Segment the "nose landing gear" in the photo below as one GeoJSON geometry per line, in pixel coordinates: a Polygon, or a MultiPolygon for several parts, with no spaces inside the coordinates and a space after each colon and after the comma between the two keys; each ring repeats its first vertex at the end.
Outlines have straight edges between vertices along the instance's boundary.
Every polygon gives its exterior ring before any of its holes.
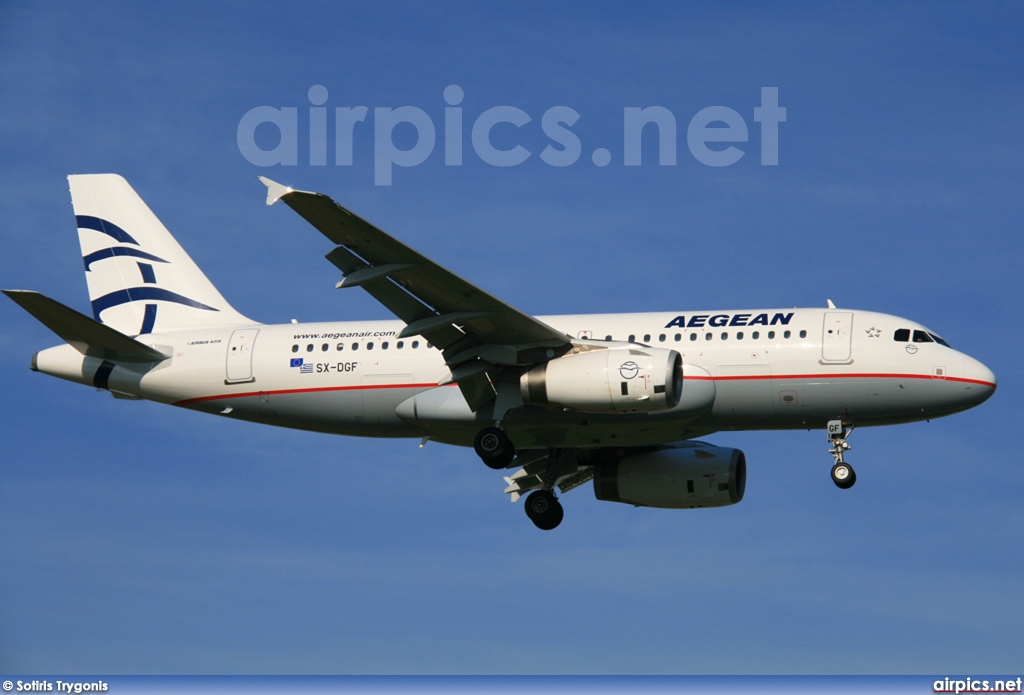
{"type": "Polygon", "coordinates": [[[835,459],[835,463],[831,471],[831,477],[836,486],[842,489],[849,489],[856,483],[856,474],[852,466],[844,461],[844,453],[852,448],[847,441],[855,426],[846,427],[841,420],[832,420],[827,423],[828,439],[831,445],[829,452],[835,459]]]}

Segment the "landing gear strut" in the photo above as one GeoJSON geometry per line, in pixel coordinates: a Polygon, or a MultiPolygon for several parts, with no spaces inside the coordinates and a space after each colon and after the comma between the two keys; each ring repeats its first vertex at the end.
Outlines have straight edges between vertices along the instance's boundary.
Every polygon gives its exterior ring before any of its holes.
{"type": "Polygon", "coordinates": [[[477,434],[474,441],[474,448],[477,454],[487,466],[493,469],[504,469],[511,463],[515,456],[515,447],[505,432],[497,427],[486,427],[477,434]]]}
{"type": "Polygon", "coordinates": [[[841,420],[833,420],[828,422],[828,440],[832,446],[828,451],[836,461],[831,471],[831,477],[836,486],[842,489],[849,489],[856,483],[856,475],[852,466],[844,461],[844,453],[852,448],[846,441],[855,427],[846,427],[841,420]]]}

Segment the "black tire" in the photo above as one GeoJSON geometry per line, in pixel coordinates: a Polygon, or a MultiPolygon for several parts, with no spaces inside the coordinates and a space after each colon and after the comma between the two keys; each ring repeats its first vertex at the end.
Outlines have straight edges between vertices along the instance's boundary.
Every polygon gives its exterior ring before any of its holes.
{"type": "Polygon", "coordinates": [[[832,479],[836,486],[842,489],[850,489],[856,482],[856,474],[853,468],[850,464],[844,462],[835,464],[832,469],[831,474],[832,479]]]}
{"type": "Polygon", "coordinates": [[[526,514],[537,527],[542,530],[552,530],[560,524],[564,516],[564,511],[560,503],[551,491],[539,490],[530,494],[525,501],[526,514]]]}
{"type": "Polygon", "coordinates": [[[511,463],[515,456],[514,446],[504,431],[495,427],[487,427],[479,431],[474,440],[474,448],[477,454],[486,465],[493,469],[504,469],[511,463]]]}

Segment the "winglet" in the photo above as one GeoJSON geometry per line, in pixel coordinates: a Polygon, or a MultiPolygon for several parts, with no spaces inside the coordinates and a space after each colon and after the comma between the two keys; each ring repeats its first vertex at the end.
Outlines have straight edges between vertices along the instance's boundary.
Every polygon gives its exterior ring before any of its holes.
{"type": "Polygon", "coordinates": [[[270,206],[277,202],[280,198],[289,193],[293,192],[292,188],[283,185],[263,176],[257,177],[263,184],[267,186],[267,196],[266,205],[270,206]]]}

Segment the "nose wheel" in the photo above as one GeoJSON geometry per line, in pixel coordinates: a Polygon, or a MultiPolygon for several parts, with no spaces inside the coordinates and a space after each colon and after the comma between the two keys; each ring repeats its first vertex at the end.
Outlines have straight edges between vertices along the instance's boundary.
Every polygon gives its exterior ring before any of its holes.
{"type": "Polygon", "coordinates": [[[856,483],[856,474],[852,466],[844,461],[844,454],[852,448],[846,441],[854,429],[853,425],[846,427],[841,420],[831,420],[827,425],[829,442],[831,446],[828,452],[833,456],[835,463],[831,471],[831,477],[836,486],[842,489],[849,489],[856,483]]]}
{"type": "Polygon", "coordinates": [[[850,464],[842,462],[834,465],[831,471],[831,476],[834,483],[841,489],[848,489],[854,485],[856,481],[856,476],[855,472],[850,464]]]}

